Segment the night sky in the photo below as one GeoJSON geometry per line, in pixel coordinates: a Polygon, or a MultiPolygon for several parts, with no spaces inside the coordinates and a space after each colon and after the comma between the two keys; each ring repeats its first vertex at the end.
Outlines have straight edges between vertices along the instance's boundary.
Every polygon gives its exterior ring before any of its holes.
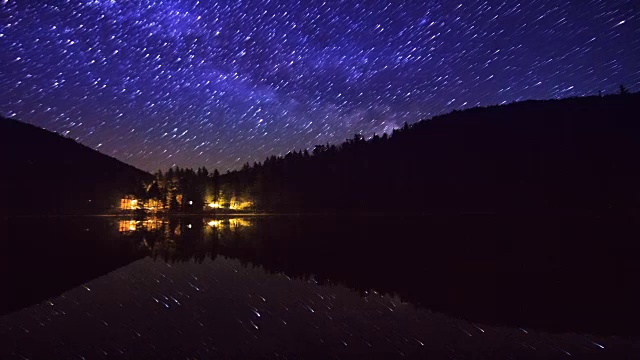
{"type": "Polygon", "coordinates": [[[634,91],[640,90],[640,4],[634,0],[445,1],[441,0],[399,1],[306,1],[84,0],[0,0],[0,113],[55,131],[147,171],[174,165],[225,170],[295,149],[312,148],[315,144],[340,142],[356,133],[371,135],[455,109],[523,100],[611,93],[622,83],[634,91]]]}

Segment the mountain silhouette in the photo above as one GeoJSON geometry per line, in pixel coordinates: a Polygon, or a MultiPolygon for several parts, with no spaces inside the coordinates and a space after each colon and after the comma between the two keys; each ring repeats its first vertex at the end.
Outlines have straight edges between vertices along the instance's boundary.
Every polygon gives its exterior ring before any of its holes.
{"type": "Polygon", "coordinates": [[[101,213],[111,209],[119,204],[119,200],[123,194],[135,193],[142,182],[152,179],[150,174],[90,148],[70,139],[35,126],[11,119],[0,118],[0,142],[3,146],[0,157],[4,169],[2,179],[6,203],[0,209],[11,215],[42,214],[82,214],[101,213]]]}
{"type": "Polygon", "coordinates": [[[317,145],[312,152],[295,151],[281,157],[271,156],[261,163],[247,164],[240,170],[226,173],[219,177],[220,198],[246,199],[254,203],[257,209],[267,211],[415,213],[452,213],[471,212],[494,213],[517,211],[522,212],[587,213],[633,212],[640,207],[640,162],[636,161],[640,153],[640,122],[638,118],[640,93],[520,102],[504,105],[455,111],[394,130],[392,134],[375,135],[367,140],[360,133],[340,145],[317,145]]]}
{"type": "Polygon", "coordinates": [[[198,212],[213,201],[227,207],[234,205],[267,212],[430,213],[559,213],[582,214],[607,213],[635,213],[640,207],[640,163],[636,160],[640,152],[640,123],[637,118],[640,93],[625,92],[618,95],[598,96],[522,102],[456,111],[395,129],[392,134],[375,135],[368,139],[359,134],[339,145],[316,145],[312,151],[294,151],[280,157],[272,156],[261,163],[245,164],[242,169],[221,174],[216,170],[210,174],[204,167],[197,170],[177,168],[155,174],[155,184],[146,195],[139,184],[153,182],[153,176],[56,134],[13,120],[1,120],[1,135],[6,148],[3,152],[9,204],[12,213],[72,213],[103,212],[114,207],[123,194],[137,194],[141,197],[158,199],[170,211],[198,212]]]}

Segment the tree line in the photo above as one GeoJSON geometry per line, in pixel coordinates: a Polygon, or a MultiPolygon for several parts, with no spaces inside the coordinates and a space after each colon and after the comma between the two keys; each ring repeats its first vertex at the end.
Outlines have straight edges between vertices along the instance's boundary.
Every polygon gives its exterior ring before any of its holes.
{"type": "Polygon", "coordinates": [[[524,102],[458,111],[398,128],[390,134],[374,135],[366,139],[359,133],[339,145],[319,144],[311,150],[292,151],[283,156],[270,156],[262,162],[247,163],[240,169],[220,174],[217,170],[172,168],[165,172],[158,171],[146,195],[161,199],[171,209],[202,209],[213,202],[224,208],[243,203],[253,210],[279,212],[482,212],[558,210],[587,212],[636,209],[640,203],[640,168],[636,159],[640,151],[640,123],[633,120],[640,95],[626,92],[615,95],[524,102]]]}

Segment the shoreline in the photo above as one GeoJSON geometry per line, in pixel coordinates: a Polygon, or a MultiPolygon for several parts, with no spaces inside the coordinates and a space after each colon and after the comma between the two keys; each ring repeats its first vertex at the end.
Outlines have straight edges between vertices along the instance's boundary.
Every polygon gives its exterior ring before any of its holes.
{"type": "Polygon", "coordinates": [[[608,218],[615,217],[621,219],[640,219],[640,213],[636,212],[614,213],[564,212],[541,212],[537,213],[527,212],[469,212],[444,212],[440,213],[430,212],[415,213],[389,212],[268,212],[215,213],[198,212],[186,213],[169,213],[165,212],[136,214],[136,213],[71,214],[33,214],[5,215],[0,218],[7,219],[42,218],[141,218],[202,217],[216,218],[243,217],[327,217],[413,217],[417,218],[428,217],[481,217],[485,216],[511,218],[517,217],[546,218],[554,217],[561,218],[577,217],[582,218],[608,218]]]}

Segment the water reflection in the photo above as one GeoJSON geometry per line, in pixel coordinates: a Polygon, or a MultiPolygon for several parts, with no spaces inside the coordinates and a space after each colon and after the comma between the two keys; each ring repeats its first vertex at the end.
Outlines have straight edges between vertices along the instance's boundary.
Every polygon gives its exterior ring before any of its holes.
{"type": "Polygon", "coordinates": [[[201,264],[191,261],[168,264],[146,258],[75,288],[61,296],[0,319],[0,358],[35,359],[66,358],[185,359],[268,359],[408,358],[425,359],[557,359],[594,357],[617,358],[637,354],[637,341],[621,338],[603,338],[587,335],[566,334],[552,335],[525,329],[486,326],[460,320],[417,308],[395,297],[369,293],[365,298],[342,286],[320,286],[313,280],[292,279],[284,274],[267,274],[260,268],[242,265],[239,260],[221,258],[205,259],[201,264]]]}
{"type": "Polygon", "coordinates": [[[320,283],[340,283],[364,295],[373,290],[399,296],[405,301],[459,317],[490,324],[531,327],[554,332],[577,331],[607,334],[637,332],[635,319],[640,319],[635,304],[639,300],[632,276],[640,273],[633,251],[639,249],[634,239],[629,239],[629,224],[618,222],[617,231],[611,231],[613,224],[609,222],[585,224],[583,219],[563,219],[532,222],[528,219],[495,219],[490,217],[450,218],[361,218],[339,217],[199,218],[182,217],[167,219],[149,219],[135,222],[135,232],[131,232],[131,220],[121,220],[122,233],[143,245],[151,258],[171,263],[194,260],[198,262],[221,255],[238,259],[245,265],[261,266],[270,274],[284,273],[293,278],[306,279],[313,278],[320,283]],[[601,237],[609,239],[605,245],[601,237]]]}
{"type": "Polygon", "coordinates": [[[204,218],[198,217],[37,219],[13,219],[9,225],[8,251],[3,253],[2,289],[6,290],[1,309],[8,312],[37,302],[41,303],[0,318],[0,332],[9,336],[0,338],[0,358],[79,357],[167,358],[256,357],[347,357],[375,353],[385,357],[484,358],[563,358],[567,356],[620,356],[638,353],[635,279],[638,275],[636,223],[620,219],[498,219],[490,217],[379,217],[294,216],[204,218]],[[624,334],[620,337],[598,337],[590,335],[548,335],[539,330],[576,333],[624,334]]]}
{"type": "Polygon", "coordinates": [[[120,219],[118,223],[119,227],[119,232],[124,233],[130,232],[138,230],[151,231],[160,229],[165,225],[165,221],[159,218],[150,218],[142,220],[130,219],[120,219]]]}
{"type": "MultiPolygon", "coordinates": [[[[118,224],[119,232],[123,233],[127,233],[135,231],[153,231],[162,229],[171,222],[166,218],[155,218],[137,219],[122,219],[118,220],[118,224]]],[[[247,227],[251,226],[251,221],[246,218],[235,218],[213,219],[209,219],[203,218],[202,221],[212,228],[217,228],[221,229],[227,227],[232,228],[247,227]]],[[[200,219],[196,218],[187,220],[185,224],[187,228],[192,228],[194,223],[199,223],[200,219]]],[[[178,222],[173,222],[174,226],[172,230],[180,232],[179,228],[174,225],[178,222]]]]}
{"type": "Polygon", "coordinates": [[[260,266],[267,274],[284,274],[292,279],[312,280],[320,284],[341,284],[365,296],[373,291],[394,296],[419,306],[480,323],[524,327],[556,332],[570,331],[605,334],[625,334],[637,332],[639,298],[634,283],[640,269],[635,255],[638,249],[636,223],[624,220],[546,219],[497,218],[479,216],[447,218],[443,217],[343,217],[294,216],[290,217],[235,217],[213,218],[190,217],[148,218],[87,218],[68,220],[41,220],[40,226],[32,227],[29,220],[14,220],[10,225],[10,238],[24,240],[11,242],[6,261],[10,268],[19,270],[4,273],[2,286],[16,296],[2,299],[2,310],[6,312],[43,300],[130,262],[146,257],[171,264],[189,262],[201,263],[219,256],[237,259],[245,266],[260,266]]]}

